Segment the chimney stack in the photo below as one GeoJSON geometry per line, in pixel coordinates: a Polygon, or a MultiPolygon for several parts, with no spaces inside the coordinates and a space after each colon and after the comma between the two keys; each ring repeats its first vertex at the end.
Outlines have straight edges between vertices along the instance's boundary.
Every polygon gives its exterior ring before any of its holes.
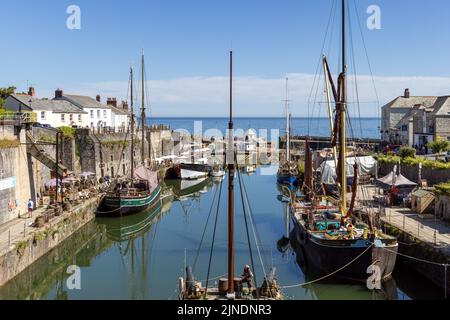
{"type": "Polygon", "coordinates": [[[404,94],[404,98],[410,98],[410,91],[408,87],[406,90],[405,88],[404,94]]]}
{"type": "Polygon", "coordinates": [[[115,98],[107,98],[107,105],[110,106],[117,108],[117,99],[115,98]]]}
{"type": "Polygon", "coordinates": [[[63,91],[61,89],[57,89],[55,92],[55,99],[61,99],[63,96],[63,91]]]}
{"type": "Polygon", "coordinates": [[[128,102],[126,101],[122,101],[122,106],[123,110],[128,110],[128,102]]]}
{"type": "Polygon", "coordinates": [[[97,94],[96,99],[97,102],[101,102],[101,97],[102,96],[98,95],[97,94]]]}
{"type": "Polygon", "coordinates": [[[35,88],[33,87],[29,87],[28,94],[30,96],[34,98],[35,96],[35,88]]]}

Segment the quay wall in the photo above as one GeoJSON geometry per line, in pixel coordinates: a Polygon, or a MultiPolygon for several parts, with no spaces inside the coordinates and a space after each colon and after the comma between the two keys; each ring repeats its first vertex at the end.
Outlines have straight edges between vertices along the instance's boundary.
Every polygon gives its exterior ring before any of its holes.
{"type": "Polygon", "coordinates": [[[0,256],[0,286],[5,284],[27,268],[40,258],[55,248],[83,226],[95,218],[95,212],[99,203],[99,198],[94,198],[89,200],[77,207],[73,208],[72,212],[65,212],[60,216],[56,217],[43,227],[34,230],[23,237],[20,241],[13,243],[7,252],[0,256]]]}
{"type": "MultiPolygon", "coordinates": [[[[32,181],[32,173],[29,169],[31,160],[26,151],[26,145],[23,144],[16,147],[8,148],[0,148],[0,225],[18,217],[19,214],[24,214],[27,210],[27,200],[32,196],[32,191],[30,185],[32,181]]],[[[26,140],[23,131],[16,136],[14,133],[14,127],[12,126],[8,129],[2,125],[5,136],[0,136],[0,140],[4,137],[8,139],[18,139],[22,143],[26,140]]]]}
{"type": "Polygon", "coordinates": [[[419,273],[428,279],[433,283],[442,289],[443,295],[447,289],[447,297],[450,297],[450,266],[446,268],[443,266],[450,263],[450,246],[435,246],[434,244],[425,242],[406,232],[382,220],[382,226],[386,233],[395,236],[399,242],[399,254],[397,257],[397,262],[419,273]],[[402,255],[417,258],[415,259],[408,258],[402,255]],[[429,263],[429,261],[435,262],[436,264],[429,263]]]}
{"type": "MultiPolygon", "coordinates": [[[[421,178],[427,180],[429,186],[450,181],[450,170],[446,169],[434,169],[427,167],[423,167],[421,173],[421,178]]],[[[419,166],[417,165],[411,166],[402,164],[400,170],[401,168],[401,174],[410,180],[414,182],[419,183],[419,166]]],[[[384,163],[380,163],[379,166],[380,176],[384,176],[388,174],[393,171],[395,164],[384,163]]]]}

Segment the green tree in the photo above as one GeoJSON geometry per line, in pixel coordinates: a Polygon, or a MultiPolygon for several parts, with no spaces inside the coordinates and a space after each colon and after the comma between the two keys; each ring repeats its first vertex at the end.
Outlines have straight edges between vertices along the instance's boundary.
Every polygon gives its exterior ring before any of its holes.
{"type": "Polygon", "coordinates": [[[2,108],[4,104],[4,100],[10,95],[14,93],[16,89],[16,87],[12,86],[5,88],[0,88],[0,108],[2,108]]]}
{"type": "Polygon", "coordinates": [[[442,137],[438,137],[434,142],[431,142],[427,144],[427,147],[431,149],[432,150],[434,154],[441,154],[446,152],[450,150],[450,142],[441,138],[442,137]]]}
{"type": "Polygon", "coordinates": [[[414,148],[408,147],[402,147],[399,152],[399,156],[403,159],[410,158],[415,158],[416,154],[416,150],[414,148]]]}

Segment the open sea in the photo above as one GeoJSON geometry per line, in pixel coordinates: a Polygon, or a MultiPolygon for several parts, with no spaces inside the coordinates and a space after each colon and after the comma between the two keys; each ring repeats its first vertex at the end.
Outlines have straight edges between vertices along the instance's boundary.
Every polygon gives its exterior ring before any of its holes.
{"type": "MultiPolygon", "coordinates": [[[[167,124],[174,130],[185,130],[193,134],[195,126],[200,129],[204,136],[212,136],[207,132],[212,130],[220,130],[224,135],[228,126],[228,118],[206,118],[199,117],[181,118],[167,118],[158,117],[147,119],[147,125],[158,124],[167,124]]],[[[292,118],[292,135],[330,136],[330,123],[328,118],[292,118]]],[[[233,119],[234,123],[234,128],[243,130],[254,129],[259,134],[260,130],[268,130],[269,136],[271,130],[278,129],[281,135],[284,135],[286,124],[286,118],[257,118],[237,117],[233,119]]],[[[353,138],[369,138],[376,139],[380,138],[380,119],[376,118],[363,118],[359,119],[354,119],[349,127],[348,135],[353,138]]],[[[197,134],[199,129],[196,130],[195,134],[197,134]]]]}

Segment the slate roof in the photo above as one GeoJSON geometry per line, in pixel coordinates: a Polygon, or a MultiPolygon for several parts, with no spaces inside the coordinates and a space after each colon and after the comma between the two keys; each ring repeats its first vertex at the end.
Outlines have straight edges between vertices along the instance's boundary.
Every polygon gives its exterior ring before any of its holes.
{"type": "Polygon", "coordinates": [[[64,94],[62,98],[63,99],[56,99],[59,100],[64,100],[69,101],[74,104],[78,106],[79,108],[100,109],[110,109],[110,106],[107,106],[102,104],[95,99],[87,96],[77,95],[70,95],[64,94]]]}
{"type": "Polygon", "coordinates": [[[83,114],[87,113],[81,109],[74,104],[68,101],[64,100],[52,100],[40,99],[23,94],[14,94],[11,96],[24,105],[35,111],[51,111],[55,113],[64,113],[83,114]]]}
{"type": "Polygon", "coordinates": [[[406,98],[402,96],[400,96],[390,102],[383,107],[398,108],[411,108],[416,105],[423,105],[426,107],[432,107],[436,102],[439,98],[440,97],[434,96],[411,96],[410,98],[406,98]]]}

